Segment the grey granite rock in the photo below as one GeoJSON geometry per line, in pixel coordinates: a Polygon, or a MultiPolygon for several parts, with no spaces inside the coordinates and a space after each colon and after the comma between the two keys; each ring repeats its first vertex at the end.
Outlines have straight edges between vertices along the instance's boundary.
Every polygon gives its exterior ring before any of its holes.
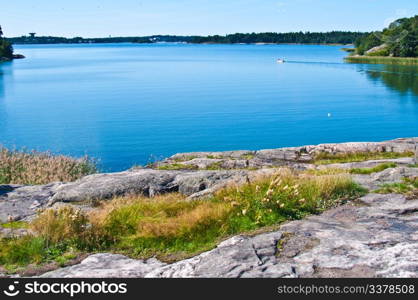
{"type": "Polygon", "coordinates": [[[45,207],[49,199],[56,193],[58,188],[64,184],[59,183],[47,184],[49,185],[35,186],[5,185],[0,185],[0,223],[4,223],[9,221],[9,218],[14,221],[23,219],[31,215],[35,214],[37,209],[45,207]]]}
{"type": "Polygon", "coordinates": [[[222,182],[223,183],[231,181],[240,181],[251,173],[247,171],[167,171],[147,169],[138,170],[116,173],[98,174],[87,176],[76,182],[62,185],[51,198],[50,203],[59,202],[77,202],[95,199],[107,199],[116,196],[132,194],[141,194],[152,197],[157,194],[161,194],[171,192],[179,192],[185,195],[192,195],[213,187],[222,182]]]}
{"type": "Polygon", "coordinates": [[[98,254],[92,255],[85,259],[79,264],[43,274],[41,277],[48,278],[48,277],[57,278],[119,278],[138,277],[142,277],[146,274],[155,269],[166,265],[155,259],[144,260],[134,260],[121,255],[103,253],[105,254],[98,254]]]}
{"type": "Polygon", "coordinates": [[[390,168],[385,170],[381,172],[375,173],[368,175],[354,175],[353,178],[356,182],[372,191],[379,188],[382,184],[388,184],[397,182],[401,182],[404,177],[418,177],[418,168],[400,167],[395,168],[390,168]]]}
{"type": "Polygon", "coordinates": [[[92,200],[103,200],[119,196],[133,194],[140,194],[151,197],[157,194],[172,192],[179,192],[194,199],[210,195],[218,189],[230,183],[242,183],[255,177],[273,173],[275,170],[271,169],[251,171],[247,170],[194,171],[168,171],[145,169],[136,170],[116,173],[98,174],[87,176],[75,182],[69,183],[57,183],[39,186],[0,185],[0,223],[4,223],[10,219],[19,220],[33,216],[38,209],[53,206],[57,203],[81,204],[85,205],[92,200]]]}
{"type": "Polygon", "coordinates": [[[325,144],[273,149],[269,149],[254,151],[241,150],[237,151],[211,152],[205,152],[183,153],[177,154],[160,162],[156,163],[155,167],[169,165],[175,163],[179,163],[203,169],[213,167],[214,164],[221,168],[228,169],[260,168],[267,167],[290,166],[300,168],[306,168],[308,163],[313,160],[316,154],[323,152],[333,154],[360,152],[411,152],[416,151],[416,143],[418,143],[418,138],[405,138],[390,141],[380,142],[357,142],[333,144],[325,144]]]}

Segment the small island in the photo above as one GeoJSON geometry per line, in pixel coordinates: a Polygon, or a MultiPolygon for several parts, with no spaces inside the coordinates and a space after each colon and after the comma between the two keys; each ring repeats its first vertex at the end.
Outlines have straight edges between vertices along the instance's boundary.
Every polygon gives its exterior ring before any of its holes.
{"type": "Polygon", "coordinates": [[[3,37],[3,32],[1,26],[0,27],[0,62],[7,61],[9,61],[13,59],[18,59],[25,58],[23,55],[19,54],[14,54],[13,51],[13,47],[11,43],[5,39],[3,37]]]}
{"type": "Polygon", "coordinates": [[[418,15],[410,18],[403,18],[395,21],[382,31],[378,31],[359,37],[355,43],[355,50],[351,50],[351,55],[346,58],[347,62],[360,63],[373,63],[396,64],[404,64],[409,65],[414,64],[418,64],[418,15]]]}

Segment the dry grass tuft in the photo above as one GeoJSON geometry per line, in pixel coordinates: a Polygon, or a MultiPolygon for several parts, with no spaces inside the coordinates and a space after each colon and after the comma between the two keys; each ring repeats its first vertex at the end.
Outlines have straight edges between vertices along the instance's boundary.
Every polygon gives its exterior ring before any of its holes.
{"type": "Polygon", "coordinates": [[[96,172],[95,164],[88,157],[77,159],[61,155],[54,155],[48,152],[27,151],[9,150],[0,146],[0,184],[29,184],[33,185],[50,183],[59,181],[66,182],[74,181],[86,175],[96,172]]]}
{"type": "Polygon", "coordinates": [[[51,243],[58,243],[65,239],[71,239],[82,234],[86,228],[88,220],[86,216],[82,213],[80,209],[73,208],[72,206],[66,206],[56,209],[51,208],[43,211],[38,216],[30,225],[31,230],[51,243]]]}
{"type": "Polygon", "coordinates": [[[103,203],[101,207],[90,213],[89,218],[91,223],[98,227],[105,227],[108,232],[113,235],[121,234],[133,234],[137,237],[160,237],[181,236],[199,227],[203,227],[217,221],[222,221],[231,208],[230,204],[207,201],[189,201],[181,194],[174,193],[172,194],[162,195],[151,198],[136,196],[117,198],[109,202],[103,203]]]}

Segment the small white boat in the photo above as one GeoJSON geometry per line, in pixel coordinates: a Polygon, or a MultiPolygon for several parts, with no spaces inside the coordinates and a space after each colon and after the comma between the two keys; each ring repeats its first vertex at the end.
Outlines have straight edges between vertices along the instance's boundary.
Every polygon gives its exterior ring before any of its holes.
{"type": "Polygon", "coordinates": [[[277,59],[277,63],[283,63],[286,61],[283,59],[277,59]]]}

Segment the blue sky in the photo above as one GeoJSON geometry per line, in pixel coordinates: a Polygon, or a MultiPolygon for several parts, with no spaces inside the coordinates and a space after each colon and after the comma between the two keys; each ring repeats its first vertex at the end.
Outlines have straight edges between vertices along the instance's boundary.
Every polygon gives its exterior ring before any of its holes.
{"type": "Polygon", "coordinates": [[[271,31],[278,32],[301,31],[320,31],[341,30],[368,31],[381,29],[391,21],[398,18],[412,16],[418,13],[418,0],[353,0],[349,1],[329,0],[175,0],[19,0],[8,1],[1,0],[0,11],[0,22],[7,37],[20,36],[32,31],[40,35],[97,37],[114,36],[139,36],[157,34],[197,35],[222,34],[240,32],[258,32],[271,31]]]}

